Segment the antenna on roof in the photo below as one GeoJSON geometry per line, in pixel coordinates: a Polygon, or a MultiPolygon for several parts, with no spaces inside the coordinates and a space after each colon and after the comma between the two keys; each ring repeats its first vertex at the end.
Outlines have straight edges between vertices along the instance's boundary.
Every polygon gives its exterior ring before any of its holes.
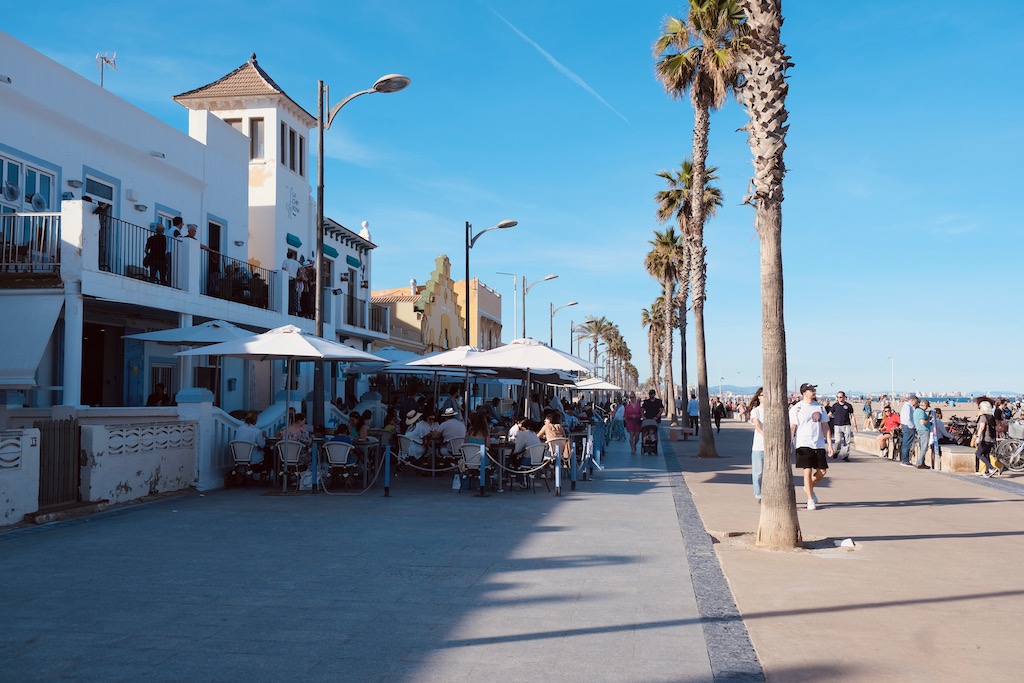
{"type": "Polygon", "coordinates": [[[104,82],[104,70],[107,65],[115,71],[117,70],[116,61],[116,50],[109,57],[106,52],[96,54],[96,64],[100,71],[100,79],[99,84],[101,88],[103,88],[104,82]]]}

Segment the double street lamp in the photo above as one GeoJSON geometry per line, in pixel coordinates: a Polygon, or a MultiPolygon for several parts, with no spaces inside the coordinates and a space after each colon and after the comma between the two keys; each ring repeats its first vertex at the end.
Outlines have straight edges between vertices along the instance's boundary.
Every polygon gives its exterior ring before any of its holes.
{"type": "Polygon", "coordinates": [[[537,284],[557,278],[558,274],[550,274],[528,285],[524,274],[522,281],[523,285],[522,292],[522,337],[526,339],[526,310],[525,306],[526,300],[526,296],[533,287],[537,284]]]}
{"type": "Polygon", "coordinates": [[[556,313],[562,309],[573,306],[578,305],[579,301],[573,301],[553,309],[553,303],[549,302],[549,346],[553,347],[553,319],[556,313]]]}
{"type": "MultiPolygon", "coordinates": [[[[389,74],[380,78],[368,89],[353,93],[329,109],[325,118],[326,100],[329,99],[329,91],[322,80],[318,80],[318,107],[317,128],[318,136],[316,246],[315,261],[316,273],[314,289],[315,295],[315,334],[322,338],[324,333],[323,322],[324,295],[323,288],[324,242],[324,132],[329,129],[336,115],[349,102],[359,96],[376,93],[393,93],[406,88],[410,83],[410,78],[397,74],[389,74]]],[[[323,361],[316,361],[314,371],[313,429],[324,429],[324,372],[323,361]]]]}
{"type": "Polygon", "coordinates": [[[469,262],[470,250],[481,236],[486,233],[493,230],[511,228],[517,225],[517,221],[508,219],[495,225],[480,231],[474,235],[472,233],[472,226],[468,221],[466,222],[465,251],[465,300],[463,308],[465,317],[465,344],[469,346],[475,346],[470,339],[470,267],[469,262]]]}

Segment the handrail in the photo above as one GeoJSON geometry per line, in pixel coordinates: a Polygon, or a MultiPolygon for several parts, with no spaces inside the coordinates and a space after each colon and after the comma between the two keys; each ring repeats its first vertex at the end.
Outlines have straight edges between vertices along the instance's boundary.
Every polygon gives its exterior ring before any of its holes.
{"type": "Polygon", "coordinates": [[[39,273],[59,273],[61,233],[61,214],[52,212],[38,213],[14,212],[16,213],[0,213],[0,269],[7,271],[39,273]]]}

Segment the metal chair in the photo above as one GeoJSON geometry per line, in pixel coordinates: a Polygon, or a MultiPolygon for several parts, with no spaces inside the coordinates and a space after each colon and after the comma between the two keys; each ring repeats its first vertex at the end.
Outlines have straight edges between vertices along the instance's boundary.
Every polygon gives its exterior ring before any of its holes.
{"type": "MultiPolygon", "coordinates": [[[[462,480],[465,481],[467,477],[475,477],[479,480],[481,469],[481,444],[463,444],[460,449],[461,457],[459,468],[462,474],[462,480]]],[[[483,466],[486,472],[487,463],[485,455],[483,466]]],[[[463,488],[460,484],[460,493],[463,488]]]]}
{"type": "Polygon", "coordinates": [[[465,437],[454,437],[445,442],[444,446],[448,454],[446,455],[442,453],[440,456],[443,461],[439,464],[443,467],[450,466],[461,457],[461,449],[465,442],[465,437]]]}
{"type": "Polygon", "coordinates": [[[350,484],[350,477],[358,474],[359,466],[353,444],[340,441],[328,441],[323,444],[326,462],[333,485],[335,476],[340,476],[346,490],[350,484]]]}
{"type": "Polygon", "coordinates": [[[301,470],[305,469],[304,464],[301,462],[306,451],[305,445],[298,441],[287,441],[287,451],[285,451],[285,441],[279,441],[276,446],[279,461],[281,465],[280,471],[282,476],[287,476],[291,473],[296,474],[296,491],[299,488],[301,479],[298,475],[301,470]]]}
{"type": "MultiPolygon", "coordinates": [[[[538,443],[526,448],[519,467],[524,470],[532,470],[544,462],[547,444],[543,443],[538,443]]],[[[529,474],[524,474],[525,482],[531,491],[535,492],[535,480],[538,473],[534,472],[529,474]]],[[[548,484],[546,475],[544,474],[545,470],[541,470],[540,474],[547,490],[550,492],[550,488],[548,484]]]]}
{"type": "Polygon", "coordinates": [[[232,471],[229,475],[229,485],[235,485],[242,482],[247,487],[253,470],[252,465],[252,455],[257,451],[258,447],[255,443],[246,441],[234,440],[229,443],[229,448],[231,452],[234,465],[232,471]]]}

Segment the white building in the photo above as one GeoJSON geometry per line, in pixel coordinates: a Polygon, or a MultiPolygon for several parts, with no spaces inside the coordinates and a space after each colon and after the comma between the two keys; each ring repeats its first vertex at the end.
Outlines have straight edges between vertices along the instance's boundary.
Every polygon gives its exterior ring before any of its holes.
{"type": "MultiPolygon", "coordinates": [[[[282,90],[259,65],[254,56],[220,80],[173,98],[188,109],[188,136],[0,32],[0,218],[0,346],[0,407],[0,429],[19,425],[18,408],[40,417],[50,411],[65,415],[89,407],[144,406],[156,383],[164,383],[172,393],[186,385],[209,388],[224,411],[272,405],[283,386],[279,364],[225,360],[219,371],[212,360],[189,365],[173,355],[178,348],[123,338],[130,334],[221,319],[257,332],[289,323],[313,331],[313,319],[289,313],[288,276],[280,270],[289,249],[312,262],[315,246],[315,202],[310,189],[309,135],[317,121],[282,90]],[[167,239],[165,280],[145,266],[146,242],[163,225],[167,239]],[[172,237],[174,219],[197,226],[197,240],[172,237]]],[[[325,335],[362,349],[388,337],[386,310],[370,308],[372,242],[365,227],[361,235],[330,221],[325,240],[325,335]]],[[[328,392],[345,392],[342,374],[336,368],[328,392]]],[[[309,388],[312,372],[305,372],[300,386],[309,388]]],[[[203,480],[201,455],[194,474],[203,480]]],[[[360,390],[349,378],[348,394],[360,390]]]]}

